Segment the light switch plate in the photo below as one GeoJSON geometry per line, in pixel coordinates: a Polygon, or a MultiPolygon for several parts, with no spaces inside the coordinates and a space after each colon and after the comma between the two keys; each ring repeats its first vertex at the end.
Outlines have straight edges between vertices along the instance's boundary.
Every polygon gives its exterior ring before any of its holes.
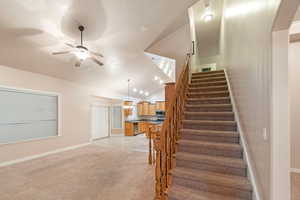
{"type": "Polygon", "coordinates": [[[268,139],[267,128],[263,128],[263,138],[266,142],[268,139]]]}

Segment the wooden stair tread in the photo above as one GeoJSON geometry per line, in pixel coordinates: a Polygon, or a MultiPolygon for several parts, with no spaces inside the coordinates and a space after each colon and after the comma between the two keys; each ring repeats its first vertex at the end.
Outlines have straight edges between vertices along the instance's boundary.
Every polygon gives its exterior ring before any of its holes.
{"type": "Polygon", "coordinates": [[[244,168],[244,170],[247,166],[244,160],[242,159],[234,158],[219,156],[212,156],[200,154],[191,153],[183,152],[179,152],[177,153],[176,154],[176,159],[193,162],[199,162],[208,164],[224,166],[238,168],[244,168]]]}
{"type": "Polygon", "coordinates": [[[205,171],[182,167],[176,167],[172,172],[173,177],[177,177],[181,178],[195,181],[204,182],[208,184],[216,185],[228,188],[233,188],[241,190],[252,191],[252,187],[250,181],[245,177],[238,176],[218,173],[205,171]]]}
{"type": "Polygon", "coordinates": [[[242,146],[241,148],[240,144],[230,143],[226,143],[212,142],[197,140],[191,140],[183,139],[177,142],[179,143],[179,145],[199,146],[203,146],[204,147],[217,149],[226,150],[236,151],[240,151],[242,150],[242,146]]]}
{"type": "Polygon", "coordinates": [[[172,185],[169,197],[170,200],[244,200],[240,198],[231,197],[217,194],[208,192],[200,191],[202,190],[197,190],[187,187],[175,184],[173,185],[172,185]]]}
{"type": "Polygon", "coordinates": [[[189,129],[181,129],[181,131],[182,133],[187,132],[190,134],[193,134],[198,135],[196,134],[203,135],[212,136],[229,137],[239,137],[239,134],[237,132],[229,131],[221,131],[209,130],[205,130],[189,129]]]}

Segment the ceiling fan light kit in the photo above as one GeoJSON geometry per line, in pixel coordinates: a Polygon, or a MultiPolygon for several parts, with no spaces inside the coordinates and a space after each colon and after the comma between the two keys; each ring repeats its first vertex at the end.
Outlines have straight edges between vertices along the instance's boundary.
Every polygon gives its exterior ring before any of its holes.
{"type": "Polygon", "coordinates": [[[105,65],[99,60],[98,61],[98,57],[102,57],[103,59],[103,55],[99,53],[91,51],[89,51],[89,49],[83,45],[83,31],[85,30],[84,26],[80,25],[78,28],[80,32],[81,36],[80,45],[78,45],[76,46],[68,43],[64,43],[68,46],[73,49],[70,51],[54,52],[51,54],[56,55],[67,54],[71,53],[71,54],[75,55],[78,60],[75,63],[75,67],[80,67],[83,61],[84,61],[89,58],[97,64],[101,66],[105,65]]]}

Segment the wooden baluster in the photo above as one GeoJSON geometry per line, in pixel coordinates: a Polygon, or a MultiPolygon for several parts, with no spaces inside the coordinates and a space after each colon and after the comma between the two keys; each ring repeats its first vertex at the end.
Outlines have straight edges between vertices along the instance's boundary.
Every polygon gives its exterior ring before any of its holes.
{"type": "Polygon", "coordinates": [[[148,162],[151,166],[153,162],[152,161],[152,126],[148,126],[147,130],[149,138],[149,147],[148,162]]]}
{"type": "Polygon", "coordinates": [[[151,154],[151,162],[155,164],[155,176],[156,183],[155,187],[156,193],[156,200],[167,200],[167,195],[166,193],[171,183],[172,176],[171,172],[175,165],[175,157],[177,150],[177,143],[181,136],[180,130],[182,126],[183,113],[185,101],[187,94],[189,79],[189,63],[190,55],[188,54],[185,68],[179,77],[178,81],[175,86],[175,95],[168,103],[165,121],[160,131],[156,130],[151,130],[149,134],[150,135],[149,144],[149,162],[151,154]]]}

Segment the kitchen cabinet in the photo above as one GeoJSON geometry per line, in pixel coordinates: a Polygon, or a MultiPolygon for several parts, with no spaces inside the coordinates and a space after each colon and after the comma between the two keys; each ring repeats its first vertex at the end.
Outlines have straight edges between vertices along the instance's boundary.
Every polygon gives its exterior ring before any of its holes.
{"type": "Polygon", "coordinates": [[[145,121],[142,121],[138,123],[138,132],[141,133],[147,133],[148,131],[148,129],[149,123],[145,121]]]}
{"type": "Polygon", "coordinates": [[[149,107],[150,103],[148,102],[143,102],[143,115],[150,115],[150,113],[149,110],[150,112],[149,107]]]}
{"type": "Polygon", "coordinates": [[[143,103],[138,103],[137,106],[138,115],[140,116],[143,115],[144,111],[143,110],[143,103]]]}
{"type": "Polygon", "coordinates": [[[138,123],[138,129],[139,133],[141,133],[145,131],[145,126],[146,122],[142,122],[142,121],[138,123]]]}
{"type": "Polygon", "coordinates": [[[138,113],[139,116],[147,116],[151,115],[150,112],[151,114],[150,109],[150,103],[145,101],[141,102],[140,101],[137,105],[138,113]]]}
{"type": "Polygon", "coordinates": [[[134,128],[134,124],[130,122],[125,122],[125,136],[134,136],[134,131],[135,133],[134,128]]]}
{"type": "Polygon", "coordinates": [[[156,104],[156,111],[165,111],[165,102],[163,101],[157,101],[156,104]]]}
{"type": "Polygon", "coordinates": [[[156,113],[156,104],[150,104],[149,107],[149,115],[154,116],[156,113]]]}
{"type": "Polygon", "coordinates": [[[140,101],[137,105],[138,115],[141,116],[152,116],[156,115],[156,111],[165,111],[165,102],[163,101],[159,101],[153,104],[145,101],[141,102],[140,101]]]}
{"type": "Polygon", "coordinates": [[[127,117],[131,115],[132,115],[132,107],[131,109],[133,102],[131,101],[124,101],[123,105],[125,106],[129,106],[129,107],[124,109],[124,113],[125,117],[127,117]]]}

